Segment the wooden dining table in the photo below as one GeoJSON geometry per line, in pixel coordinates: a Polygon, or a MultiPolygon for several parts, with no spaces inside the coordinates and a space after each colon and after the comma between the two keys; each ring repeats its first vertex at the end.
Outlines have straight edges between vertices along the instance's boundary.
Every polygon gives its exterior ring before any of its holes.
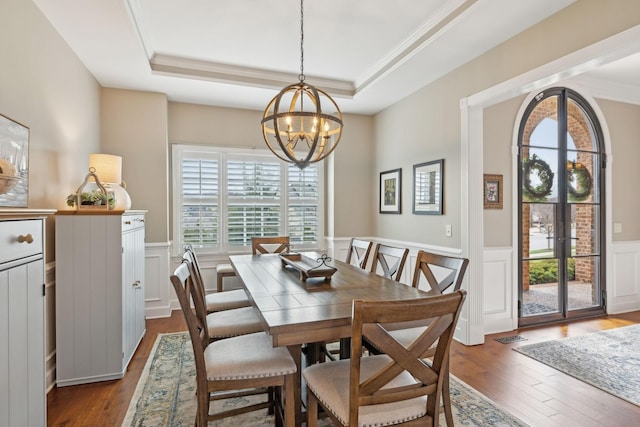
{"type": "MultiPolygon", "coordinates": [[[[429,297],[427,293],[349,264],[335,260],[324,261],[326,265],[336,269],[328,281],[323,277],[313,277],[303,280],[299,271],[283,262],[279,254],[267,254],[263,255],[230,255],[231,264],[242,283],[252,304],[258,311],[265,330],[271,337],[274,346],[288,348],[297,364],[298,370],[294,393],[296,397],[295,402],[296,426],[301,426],[303,419],[301,397],[302,345],[321,342],[331,342],[351,337],[351,325],[352,301],[356,299],[369,300],[402,300],[429,297]]],[[[313,252],[300,254],[313,263],[321,258],[321,254],[313,252]]]]}

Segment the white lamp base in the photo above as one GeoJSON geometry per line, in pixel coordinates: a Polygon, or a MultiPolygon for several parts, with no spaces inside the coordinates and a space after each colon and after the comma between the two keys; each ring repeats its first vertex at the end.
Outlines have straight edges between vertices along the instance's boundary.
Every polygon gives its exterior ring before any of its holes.
{"type": "Polygon", "coordinates": [[[115,203],[114,210],[127,210],[131,208],[131,199],[129,195],[125,189],[121,186],[117,184],[108,184],[112,190],[114,194],[115,199],[115,203]]]}

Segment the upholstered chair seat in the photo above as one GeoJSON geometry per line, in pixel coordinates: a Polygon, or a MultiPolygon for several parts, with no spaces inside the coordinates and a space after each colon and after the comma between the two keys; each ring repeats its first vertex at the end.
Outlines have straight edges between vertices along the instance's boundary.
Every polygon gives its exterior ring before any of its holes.
{"type": "Polygon", "coordinates": [[[224,283],[223,281],[225,277],[235,277],[235,272],[231,264],[227,263],[223,263],[216,266],[217,288],[217,293],[222,293],[224,289],[224,283]]]}
{"type": "Polygon", "coordinates": [[[269,336],[264,332],[260,332],[212,342],[208,345],[204,352],[207,371],[207,380],[212,381],[242,380],[294,374],[296,370],[296,365],[286,347],[273,347],[269,336]]]}
{"type": "Polygon", "coordinates": [[[251,305],[249,300],[244,290],[242,289],[237,289],[209,294],[205,295],[205,301],[208,313],[247,307],[251,305]]]}
{"type": "Polygon", "coordinates": [[[264,331],[261,321],[255,308],[251,307],[244,307],[236,309],[221,311],[207,314],[206,319],[208,333],[211,340],[215,340],[247,334],[250,334],[264,331]]]}
{"type": "MultiPolygon", "coordinates": [[[[331,362],[316,364],[304,370],[303,375],[308,387],[317,396],[320,403],[338,418],[343,425],[348,425],[349,415],[349,388],[350,360],[346,359],[331,362]]],[[[379,427],[393,425],[409,421],[426,415],[427,399],[426,395],[398,402],[361,407],[359,414],[359,426],[379,427]]],[[[360,367],[361,381],[365,380],[390,362],[391,358],[386,355],[377,355],[362,358],[360,367]]],[[[389,384],[392,387],[415,384],[415,380],[408,372],[404,371],[389,384]]],[[[427,418],[424,424],[428,425],[427,418]]]]}

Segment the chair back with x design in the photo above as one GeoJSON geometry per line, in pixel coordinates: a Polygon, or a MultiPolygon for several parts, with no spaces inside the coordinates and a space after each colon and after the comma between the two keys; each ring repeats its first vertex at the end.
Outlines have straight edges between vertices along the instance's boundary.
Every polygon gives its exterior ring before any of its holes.
{"type": "Polygon", "coordinates": [[[259,237],[255,236],[257,237],[252,237],[252,251],[253,255],[273,253],[281,253],[289,249],[290,241],[289,236],[263,237],[259,237]]]}
{"type": "Polygon", "coordinates": [[[416,258],[416,264],[414,272],[412,286],[416,288],[421,289],[433,295],[438,295],[443,293],[453,285],[452,291],[460,290],[469,261],[469,259],[437,254],[424,251],[419,251],[416,258]],[[423,276],[430,288],[425,290],[422,280],[423,276]]]}
{"type": "Polygon", "coordinates": [[[375,273],[378,271],[378,266],[382,271],[382,275],[385,277],[399,282],[401,277],[409,250],[408,248],[398,248],[378,243],[374,250],[371,271],[375,273]]]}
{"type": "Polygon", "coordinates": [[[373,245],[373,242],[354,238],[352,238],[350,242],[346,259],[346,263],[350,264],[355,265],[362,269],[366,269],[368,259],[371,249],[373,245]]]}

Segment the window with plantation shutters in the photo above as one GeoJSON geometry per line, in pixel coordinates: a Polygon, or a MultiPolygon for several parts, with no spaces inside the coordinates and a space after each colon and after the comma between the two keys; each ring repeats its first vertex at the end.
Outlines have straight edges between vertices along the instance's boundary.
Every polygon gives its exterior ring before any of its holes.
{"type": "Polygon", "coordinates": [[[289,201],[288,206],[288,232],[291,242],[306,243],[311,243],[316,242],[318,238],[320,225],[319,218],[319,169],[317,164],[309,166],[302,170],[293,165],[288,165],[288,181],[287,192],[289,201]]]}
{"type": "Polygon", "coordinates": [[[265,236],[269,237],[281,235],[283,216],[281,211],[282,199],[281,194],[282,176],[282,164],[272,156],[257,160],[255,156],[247,157],[237,157],[230,154],[226,162],[227,179],[226,184],[227,206],[227,233],[229,246],[251,246],[251,236],[265,236]]]}
{"type": "Polygon", "coordinates": [[[270,236],[289,235],[293,246],[300,249],[317,247],[323,235],[322,180],[322,170],[319,164],[313,164],[302,170],[280,161],[270,151],[182,145],[174,144],[172,154],[174,206],[174,247],[177,255],[185,244],[189,244],[206,252],[217,253],[246,252],[251,247],[251,236],[270,236]]]}
{"type": "Polygon", "coordinates": [[[220,243],[219,222],[220,217],[219,202],[219,160],[214,156],[200,156],[192,158],[186,151],[185,157],[180,160],[180,172],[181,184],[179,188],[182,200],[180,208],[180,231],[183,244],[190,244],[196,247],[218,247],[220,243]]]}

